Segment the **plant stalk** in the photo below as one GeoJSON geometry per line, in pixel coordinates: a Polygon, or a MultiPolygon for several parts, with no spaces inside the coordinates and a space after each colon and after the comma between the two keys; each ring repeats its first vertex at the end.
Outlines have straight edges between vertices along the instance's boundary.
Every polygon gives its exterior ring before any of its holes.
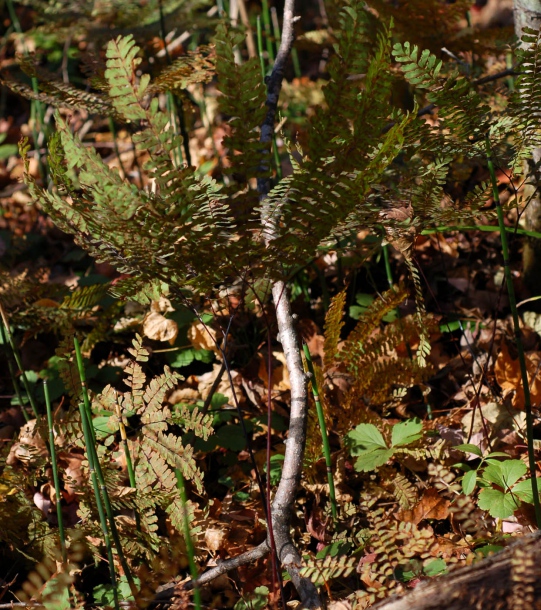
{"type": "Polygon", "coordinates": [[[311,385],[317,412],[318,420],[320,426],[323,449],[326,465],[327,476],[329,487],[329,495],[331,503],[331,510],[333,518],[336,523],[337,517],[337,506],[332,468],[331,453],[323,408],[320,400],[320,396],[314,368],[309,349],[306,343],[302,343],[310,378],[311,385]]]}
{"type": "Polygon", "coordinates": [[[66,543],[61,503],[61,493],[58,466],[56,458],[56,452],[54,434],[54,428],[52,410],[49,391],[47,381],[44,379],[43,384],[46,406],[49,435],[49,450],[51,461],[55,491],[56,508],[57,514],[59,535],[60,539],[62,560],[65,567],[68,562],[66,543]]]}
{"type": "Polygon", "coordinates": [[[201,592],[197,583],[198,571],[195,559],[195,551],[191,534],[188,514],[187,511],[187,498],[184,480],[182,473],[178,468],[175,471],[177,482],[177,488],[178,488],[181,500],[183,512],[183,523],[184,535],[190,570],[191,577],[194,584],[194,591],[193,595],[194,599],[194,606],[196,610],[201,610],[201,592]]]}
{"type": "Polygon", "coordinates": [[[133,596],[136,597],[138,592],[125,556],[123,552],[108,492],[96,449],[96,443],[95,434],[92,423],[92,414],[90,402],[87,389],[86,377],[80,347],[77,337],[74,337],[74,342],[77,364],[82,387],[83,401],[89,436],[90,446],[87,442],[88,454],[93,453],[94,470],[98,480],[104,507],[109,521],[112,536],[120,561],[133,596]]]}
{"type": "Polygon", "coordinates": [[[510,268],[508,244],[504,221],[504,216],[500,201],[498,187],[489,139],[487,135],[485,142],[488,167],[491,179],[494,200],[497,212],[502,248],[504,269],[513,323],[525,401],[525,407],[527,442],[529,463],[534,506],[537,525],[541,530],[541,509],[536,474],[536,463],[534,450],[533,427],[533,419],[530,389],[525,356],[513,282],[510,268]]]}

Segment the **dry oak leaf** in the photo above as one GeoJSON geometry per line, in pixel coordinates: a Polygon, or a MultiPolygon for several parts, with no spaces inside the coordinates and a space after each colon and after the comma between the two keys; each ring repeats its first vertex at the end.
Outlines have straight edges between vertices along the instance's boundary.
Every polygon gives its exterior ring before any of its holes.
{"type": "MultiPolygon", "coordinates": [[[[525,406],[525,399],[521,375],[520,366],[518,358],[513,359],[504,339],[501,345],[501,349],[495,364],[495,376],[498,383],[502,389],[504,398],[512,394],[512,406],[518,410],[524,410],[525,406]]],[[[538,352],[527,352],[525,356],[532,406],[538,406],[541,401],[541,376],[539,373],[541,365],[541,354],[538,352]]]]}
{"type": "Polygon", "coordinates": [[[400,513],[400,520],[407,522],[411,522],[416,525],[426,519],[435,519],[439,520],[446,519],[449,514],[449,509],[450,501],[442,497],[435,488],[430,488],[425,490],[420,500],[412,510],[405,510],[400,513]]]}

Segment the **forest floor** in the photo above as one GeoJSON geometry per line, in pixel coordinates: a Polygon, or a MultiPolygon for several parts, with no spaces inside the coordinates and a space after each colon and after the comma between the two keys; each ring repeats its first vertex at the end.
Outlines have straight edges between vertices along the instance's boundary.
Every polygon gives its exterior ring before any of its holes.
{"type": "MultiPolygon", "coordinates": [[[[355,382],[330,367],[321,378],[337,490],[338,518],[333,520],[314,404],[311,413],[306,468],[292,526],[311,575],[338,608],[367,607],[375,599],[410,589],[456,564],[466,565],[505,546],[511,538],[536,529],[533,507],[521,486],[527,463],[524,400],[505,283],[500,237],[495,230],[452,230],[417,235],[411,255],[420,272],[431,345],[426,371],[404,391],[392,393],[392,378],[418,345],[415,335],[382,354],[380,364],[388,377],[381,387],[366,385],[364,396],[350,397],[355,382]],[[370,467],[359,466],[368,437],[389,458],[370,467]]],[[[160,375],[166,364],[183,379],[164,399],[171,412],[179,405],[197,406],[210,416],[214,434],[205,440],[181,437],[193,443],[197,466],[203,474],[203,488],[188,487],[194,510],[192,528],[199,572],[258,545],[266,536],[264,509],[255,471],[265,478],[268,443],[271,449],[270,484],[277,484],[288,423],[289,381],[269,306],[243,307],[234,294],[204,310],[203,323],[181,305],[164,299],[146,308],[105,295],[73,317],[78,333],[96,336],[84,354],[91,393],[98,396],[107,384],[120,388],[136,332],[151,356],[144,367],[149,376],[160,375]],[[227,368],[209,335],[226,326],[230,337],[227,368]],[[272,365],[270,404],[272,419],[268,428],[269,358],[272,365]]],[[[66,344],[58,322],[64,299],[77,288],[113,286],[120,274],[107,264],[96,263],[41,212],[22,183],[23,164],[15,144],[35,129],[30,103],[3,88],[0,154],[0,300],[11,324],[30,389],[44,414],[42,379],[47,379],[58,421],[70,410],[59,362],[66,344]],[[12,297],[20,286],[20,301],[12,297]]],[[[28,516],[0,549],[0,604],[15,601],[33,565],[56,544],[55,492],[44,442],[25,419],[13,383],[22,377],[15,362],[15,376],[10,375],[11,352],[4,341],[0,379],[0,501],[6,505],[17,493],[27,498],[28,516]]],[[[320,368],[325,355],[325,317],[335,296],[345,291],[344,340],[392,283],[410,286],[408,270],[401,252],[362,232],[347,252],[330,252],[311,261],[290,279],[298,330],[320,368]]],[[[210,608],[263,608],[282,604],[271,561],[268,557],[217,579],[203,590],[203,603],[210,608]]],[[[541,403],[541,313],[521,277],[524,237],[510,233],[511,265],[519,309],[534,407],[541,403]]],[[[134,156],[129,129],[121,125],[113,134],[109,120],[79,115],[80,128],[105,161],[136,181],[145,159],[134,156]]],[[[67,529],[76,529],[82,518],[80,489],[88,478],[84,453],[69,435],[55,439],[63,482],[62,512],[67,529]]],[[[189,108],[191,163],[219,177],[224,130],[211,114],[212,89],[209,85],[209,124],[197,118],[197,109],[189,108]]],[[[318,65],[304,57],[302,76],[289,79],[284,94],[298,138],[302,141],[302,114],[321,99],[321,82],[307,75],[318,65]]],[[[106,562],[98,559],[99,537],[85,533],[95,559],[85,559],[74,577],[80,594],[90,605],[105,607],[108,603],[106,562]]],[[[164,511],[157,520],[159,540],[181,550],[164,578],[190,579],[185,547],[164,511]]],[[[383,337],[387,324],[407,324],[417,306],[411,296],[374,323],[370,338],[383,337]]],[[[129,471],[120,436],[103,425],[100,440],[117,459],[118,479],[125,486],[129,471]]],[[[450,197],[489,178],[485,167],[469,165],[447,185],[450,197]]],[[[502,201],[516,195],[518,187],[500,166],[498,176],[502,201]]],[[[42,180],[44,143],[29,164],[31,176],[42,180]]],[[[540,458],[541,425],[535,411],[535,457],[540,458]]],[[[0,59],[6,69],[15,61],[10,41],[0,59]]],[[[133,512],[118,510],[128,529],[135,523],[133,512]]],[[[506,218],[509,228],[519,224],[519,214],[511,209],[506,218]]],[[[293,607],[296,595],[287,582],[283,594],[293,607]]],[[[137,442],[137,421],[127,426],[132,444],[137,442]]],[[[32,13],[20,10],[24,27],[30,29],[32,13]]],[[[133,565],[140,569],[144,561],[133,550],[133,565]]],[[[39,596],[43,582],[29,592],[39,596]]],[[[368,365],[358,375],[374,373],[368,365]]]]}

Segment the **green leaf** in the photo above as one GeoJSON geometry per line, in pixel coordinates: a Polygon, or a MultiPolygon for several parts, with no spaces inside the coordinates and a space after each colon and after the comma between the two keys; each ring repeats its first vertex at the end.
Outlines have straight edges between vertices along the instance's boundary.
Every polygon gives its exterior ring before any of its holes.
{"type": "Polygon", "coordinates": [[[454,449],[465,452],[466,453],[471,453],[476,455],[480,457],[482,457],[482,452],[480,448],[477,446],[469,443],[467,444],[463,444],[455,446],[452,448],[454,449]]]}
{"type": "Polygon", "coordinates": [[[195,360],[200,361],[205,363],[209,363],[213,361],[214,357],[214,352],[210,350],[202,349],[193,349],[193,353],[195,360]]]}
{"type": "MultiPolygon", "coordinates": [[[[114,431],[110,425],[110,418],[112,414],[94,417],[92,420],[92,424],[94,428],[96,434],[96,438],[100,440],[104,439],[113,434],[115,430],[114,431]]],[[[114,428],[118,429],[118,423],[114,428]]]]}
{"type": "Polygon", "coordinates": [[[384,465],[394,453],[393,449],[388,449],[380,448],[374,450],[362,453],[357,459],[354,466],[356,471],[361,472],[368,472],[374,470],[380,466],[384,465]]]}
{"type": "MultiPolygon", "coordinates": [[[[284,462],[285,456],[281,454],[275,454],[270,457],[270,479],[271,485],[277,485],[280,480],[284,462]]],[[[266,472],[266,465],[265,463],[264,471],[266,472]]]]}
{"type": "MultiPolygon", "coordinates": [[[[532,490],[531,479],[527,478],[513,486],[512,493],[519,497],[521,501],[529,503],[533,503],[533,494],[532,490]]],[[[537,477],[538,485],[538,490],[541,485],[541,478],[537,477]]]]}
{"type": "MultiPolygon", "coordinates": [[[[113,588],[112,584],[107,583],[98,585],[93,589],[94,602],[102,606],[113,605],[113,588]]],[[[119,599],[122,601],[133,600],[133,596],[129,584],[125,575],[122,575],[118,581],[118,589],[119,599]]],[[[136,585],[140,584],[139,578],[134,578],[136,585]]]]}
{"type": "Polygon", "coordinates": [[[216,445],[234,451],[240,451],[246,448],[246,440],[241,426],[236,424],[232,424],[223,426],[217,430],[216,434],[212,438],[215,444],[216,445]]]}
{"type": "Polygon", "coordinates": [[[492,517],[501,519],[505,519],[511,516],[520,505],[520,501],[515,499],[511,493],[505,493],[499,490],[487,488],[480,491],[478,503],[480,509],[487,510],[492,517]]]}
{"type": "Polygon", "coordinates": [[[392,447],[407,445],[412,443],[422,437],[422,423],[418,417],[395,425],[392,430],[392,447]]]}
{"type": "Polygon", "coordinates": [[[500,457],[509,458],[509,454],[504,452],[492,452],[485,456],[485,460],[492,460],[493,458],[500,457]]]}
{"type": "Polygon", "coordinates": [[[372,424],[359,424],[357,427],[346,435],[346,440],[350,447],[350,452],[352,456],[356,456],[362,453],[372,451],[376,449],[388,449],[382,435],[377,428],[377,427],[372,424]]]}
{"type": "Polygon", "coordinates": [[[478,548],[474,550],[476,554],[479,553],[485,558],[492,554],[497,552],[506,547],[499,545],[488,544],[478,548]]]}
{"type": "Polygon", "coordinates": [[[195,356],[194,353],[196,351],[192,348],[188,348],[190,349],[183,350],[168,358],[170,366],[173,368],[181,368],[187,366],[193,362],[195,356]]]}
{"type": "Polygon", "coordinates": [[[482,477],[484,480],[498,485],[506,490],[510,489],[527,471],[527,466],[520,460],[508,460],[504,462],[493,462],[488,464],[484,469],[482,477]]]}
{"type": "Polygon", "coordinates": [[[423,568],[423,573],[427,576],[431,577],[439,575],[447,571],[447,564],[442,558],[438,558],[433,560],[426,564],[423,568]]]}
{"type": "Polygon", "coordinates": [[[260,586],[255,588],[254,592],[246,599],[241,599],[234,605],[234,610],[262,610],[268,607],[268,603],[269,589],[265,586],[260,586]]]}
{"type": "Polygon", "coordinates": [[[470,495],[473,491],[476,485],[477,479],[477,470],[472,470],[464,474],[462,481],[462,490],[465,495],[470,495]]]}

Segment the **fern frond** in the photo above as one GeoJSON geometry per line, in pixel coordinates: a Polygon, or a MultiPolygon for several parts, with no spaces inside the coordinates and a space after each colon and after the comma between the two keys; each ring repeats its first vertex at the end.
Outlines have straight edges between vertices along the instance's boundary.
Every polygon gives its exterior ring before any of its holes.
{"type": "MultiPolygon", "coordinates": [[[[438,117],[444,122],[445,128],[449,133],[448,137],[453,138],[455,151],[458,143],[468,143],[470,138],[475,138],[480,134],[484,134],[488,128],[489,109],[467,79],[460,76],[455,72],[444,78],[440,74],[443,63],[427,50],[420,51],[419,47],[407,43],[395,43],[392,52],[395,60],[399,62],[405,78],[413,86],[419,89],[426,89],[428,101],[437,105],[439,109],[438,117]]],[[[424,136],[423,140],[428,144],[428,139],[424,136]]],[[[444,137],[444,142],[449,138],[444,137]]]]}
{"type": "Polygon", "coordinates": [[[404,288],[395,289],[393,288],[382,294],[381,298],[374,300],[361,317],[353,331],[349,334],[343,345],[342,350],[337,354],[337,359],[341,362],[348,368],[356,369],[358,361],[371,352],[365,348],[364,344],[369,339],[370,335],[379,325],[384,315],[394,309],[407,297],[407,293],[404,288]]]}
{"type": "Polygon", "coordinates": [[[541,145],[541,120],[539,116],[539,105],[541,98],[541,86],[540,82],[541,66],[541,33],[531,28],[523,28],[522,47],[516,51],[519,62],[518,70],[520,74],[516,82],[515,92],[509,102],[509,112],[515,121],[515,125],[520,125],[515,145],[515,151],[514,168],[520,172],[522,161],[531,156],[531,151],[541,145]]]}
{"type": "Polygon", "coordinates": [[[344,289],[336,295],[332,299],[325,318],[324,333],[324,356],[323,360],[324,366],[324,370],[328,369],[330,365],[336,358],[338,351],[338,344],[340,340],[340,333],[344,323],[344,309],[346,301],[346,290],[344,289]]]}
{"type": "Polygon", "coordinates": [[[354,571],[358,560],[354,557],[349,557],[346,555],[332,557],[330,555],[321,560],[308,560],[306,565],[301,569],[301,573],[304,577],[308,578],[317,586],[325,585],[330,581],[342,577],[347,577],[354,571]]]}
{"type": "Polygon", "coordinates": [[[195,51],[189,51],[188,54],[175,59],[173,63],[164,70],[156,77],[148,88],[150,94],[161,91],[171,91],[185,89],[191,84],[210,82],[214,75],[216,70],[216,55],[213,47],[205,46],[201,46],[195,51]]]}
{"type": "Polygon", "coordinates": [[[87,310],[98,304],[107,294],[109,287],[109,283],[99,284],[81,287],[78,287],[65,297],[60,305],[60,308],[72,310],[87,310]]]}
{"type": "Polygon", "coordinates": [[[176,405],[176,411],[172,418],[176,424],[183,426],[186,431],[192,431],[200,438],[207,440],[214,431],[212,427],[212,416],[202,412],[197,408],[190,409],[187,405],[181,404],[176,405]]]}
{"type": "Polygon", "coordinates": [[[261,76],[261,69],[258,59],[254,57],[240,65],[235,61],[234,48],[244,40],[244,34],[234,32],[219,24],[214,39],[216,50],[216,73],[218,80],[218,88],[221,94],[218,99],[219,108],[227,122],[230,131],[223,141],[228,150],[228,164],[223,170],[234,182],[227,190],[233,199],[231,203],[235,216],[245,223],[258,205],[258,194],[250,180],[254,178],[262,178],[270,175],[270,145],[260,143],[260,128],[266,116],[266,89],[261,76]]]}
{"type": "Polygon", "coordinates": [[[137,67],[141,62],[141,58],[137,57],[139,49],[136,45],[132,35],[124,37],[119,36],[108,44],[106,53],[107,59],[107,68],[105,72],[105,76],[110,85],[109,95],[117,112],[128,120],[134,121],[143,120],[147,117],[142,104],[150,79],[149,75],[142,75],[138,85],[134,85],[134,77],[137,67]]]}

